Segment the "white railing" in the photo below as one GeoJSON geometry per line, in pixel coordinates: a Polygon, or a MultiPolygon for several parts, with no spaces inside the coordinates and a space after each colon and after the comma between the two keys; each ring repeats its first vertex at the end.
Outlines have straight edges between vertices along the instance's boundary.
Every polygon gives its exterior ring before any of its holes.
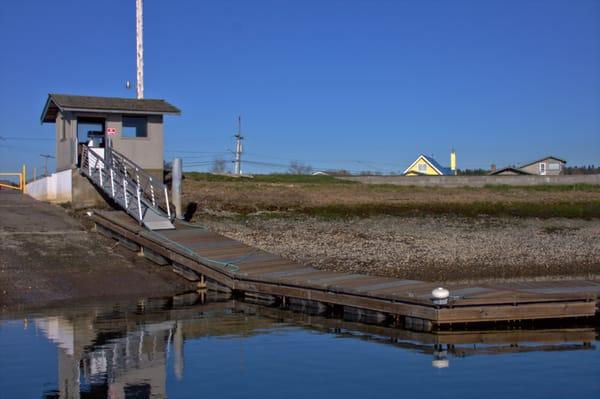
{"type": "Polygon", "coordinates": [[[82,145],[81,152],[80,170],[97,186],[132,216],[142,224],[148,211],[149,211],[172,222],[171,206],[166,185],[157,182],[148,174],[132,162],[120,154],[114,151],[107,151],[103,157],[92,148],[82,145]]]}

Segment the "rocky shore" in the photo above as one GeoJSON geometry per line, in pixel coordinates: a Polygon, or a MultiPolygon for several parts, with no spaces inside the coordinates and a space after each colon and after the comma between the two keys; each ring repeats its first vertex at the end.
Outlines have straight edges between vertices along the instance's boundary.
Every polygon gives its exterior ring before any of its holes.
{"type": "Polygon", "coordinates": [[[324,219],[301,216],[272,218],[263,216],[244,218],[220,218],[201,216],[201,222],[211,229],[243,242],[296,261],[309,263],[320,269],[434,281],[469,281],[491,279],[556,278],[598,278],[600,274],[600,220],[590,220],[554,218],[544,219],[531,218],[491,217],[469,218],[452,216],[394,217],[387,216],[347,219],[324,219]]]}

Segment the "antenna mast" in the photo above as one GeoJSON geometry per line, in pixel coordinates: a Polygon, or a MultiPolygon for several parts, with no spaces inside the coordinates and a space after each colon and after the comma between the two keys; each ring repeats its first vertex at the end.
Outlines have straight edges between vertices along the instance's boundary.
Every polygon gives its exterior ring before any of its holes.
{"type": "Polygon", "coordinates": [[[243,137],[241,134],[241,116],[238,116],[238,133],[234,136],[236,139],[236,150],[235,154],[234,173],[237,175],[241,175],[241,157],[243,150],[242,143],[243,137]]]}
{"type": "Polygon", "coordinates": [[[136,0],[136,44],[137,66],[137,82],[136,95],[137,99],[144,99],[144,75],[143,71],[144,67],[143,54],[143,0],[136,0]]]}

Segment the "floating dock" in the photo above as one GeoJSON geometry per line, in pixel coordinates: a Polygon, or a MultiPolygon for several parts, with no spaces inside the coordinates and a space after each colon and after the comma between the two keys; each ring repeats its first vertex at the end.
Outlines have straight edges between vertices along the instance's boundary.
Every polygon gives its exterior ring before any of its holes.
{"type": "Polygon", "coordinates": [[[291,261],[193,225],[178,223],[175,230],[151,231],[144,228],[122,211],[97,211],[91,215],[99,232],[119,241],[127,248],[137,251],[156,263],[167,266],[188,279],[199,282],[199,286],[241,296],[250,302],[276,306],[318,315],[331,312],[360,322],[395,325],[417,330],[427,330],[466,323],[521,322],[527,320],[544,320],[593,317],[597,314],[600,295],[600,282],[591,280],[544,281],[522,282],[502,282],[482,284],[442,284],[451,293],[446,303],[432,300],[431,293],[440,283],[325,271],[291,261]]]}

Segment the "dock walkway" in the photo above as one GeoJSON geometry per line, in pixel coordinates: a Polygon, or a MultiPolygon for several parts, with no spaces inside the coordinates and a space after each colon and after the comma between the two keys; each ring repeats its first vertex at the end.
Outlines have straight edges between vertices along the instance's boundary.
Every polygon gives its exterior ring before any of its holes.
{"type": "Polygon", "coordinates": [[[596,314],[600,292],[600,281],[588,280],[528,282],[503,282],[484,284],[443,284],[450,292],[449,302],[443,305],[432,303],[431,292],[439,283],[326,271],[291,261],[204,229],[180,223],[175,230],[150,231],[140,226],[128,215],[119,211],[97,211],[92,216],[100,232],[120,241],[132,250],[139,250],[156,263],[172,266],[175,271],[192,280],[207,281],[214,288],[235,292],[253,300],[277,303],[283,306],[301,308],[318,313],[325,309],[337,309],[352,314],[365,321],[381,321],[390,319],[409,327],[415,325],[425,328],[460,323],[468,323],[592,317],[596,314]]]}

